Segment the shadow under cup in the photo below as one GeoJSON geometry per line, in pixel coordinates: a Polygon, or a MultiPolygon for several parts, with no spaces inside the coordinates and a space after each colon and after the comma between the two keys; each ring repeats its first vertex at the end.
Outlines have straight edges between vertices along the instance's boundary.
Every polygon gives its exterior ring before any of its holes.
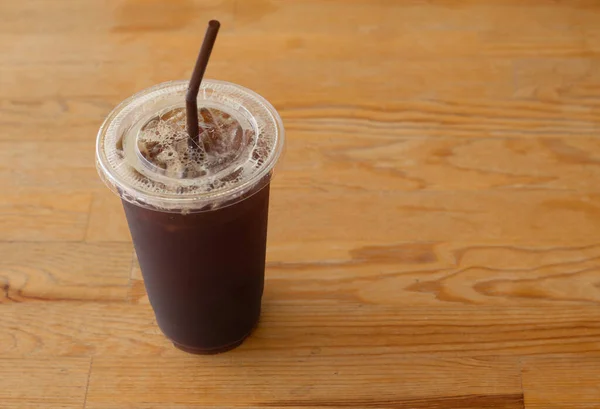
{"type": "MultiPolygon", "coordinates": [[[[148,161],[158,157],[177,158],[184,152],[184,160],[197,154],[210,165],[211,151],[187,141],[185,129],[172,121],[181,119],[181,106],[185,103],[186,81],[177,81],[161,84],[143,91],[124,101],[111,112],[100,129],[96,149],[96,163],[100,178],[121,198],[148,295],[160,329],[179,348],[188,352],[204,354],[223,352],[240,345],[257,324],[260,314],[264,280],[270,184],[274,167],[284,147],[284,130],[280,117],[272,106],[258,94],[237,85],[220,81],[204,80],[198,96],[198,106],[206,111],[224,113],[223,120],[236,120],[240,130],[229,135],[246,139],[231,139],[237,143],[235,160],[230,167],[204,167],[205,171],[166,172],[158,166],[148,166],[148,161]],[[163,140],[162,126],[168,126],[169,132],[163,140]],[[163,150],[153,153],[154,146],[164,146],[163,150]]],[[[212,146],[222,150],[223,146],[210,133],[212,146]]]]}

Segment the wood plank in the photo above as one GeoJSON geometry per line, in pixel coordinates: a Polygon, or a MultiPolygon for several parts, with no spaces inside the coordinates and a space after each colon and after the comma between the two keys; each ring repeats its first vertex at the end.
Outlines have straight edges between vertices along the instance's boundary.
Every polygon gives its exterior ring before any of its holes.
{"type": "Polygon", "coordinates": [[[59,409],[80,409],[84,404],[90,366],[90,358],[61,358],[39,359],[14,359],[2,357],[0,361],[0,400],[3,409],[23,409],[36,408],[59,409]]]}
{"type": "MultiPolygon", "coordinates": [[[[136,92],[155,84],[169,80],[188,77],[189,68],[186,64],[172,63],[162,64],[144,63],[144,69],[138,65],[133,70],[130,65],[119,62],[102,63],[99,71],[99,64],[95,63],[87,64],[44,64],[45,75],[39,75],[39,70],[36,66],[8,67],[0,67],[0,86],[6,99],[19,100],[25,96],[29,99],[39,100],[49,98],[54,98],[58,95],[69,98],[76,97],[80,98],[85,97],[93,99],[110,97],[116,100],[122,100],[136,92]],[[94,78],[94,83],[90,84],[89,78],[94,78]]],[[[31,110],[32,115],[36,112],[31,110]]]]}
{"type": "Polygon", "coordinates": [[[41,193],[58,192],[87,192],[104,189],[104,185],[100,182],[93,159],[95,150],[93,137],[88,135],[88,141],[84,142],[72,141],[0,141],[0,188],[10,191],[19,190],[25,190],[30,193],[37,192],[41,193]]]}
{"type": "Polygon", "coordinates": [[[560,102],[566,99],[576,99],[580,100],[591,99],[596,105],[598,101],[600,76],[600,61],[595,58],[545,59],[537,59],[515,60],[515,84],[516,90],[515,95],[519,98],[530,98],[552,102],[561,106],[560,102]]]}
{"type": "MultiPolygon", "coordinates": [[[[269,37],[265,38],[264,33],[251,30],[233,30],[229,27],[219,34],[219,47],[214,50],[213,58],[217,61],[259,61],[263,64],[283,63],[292,61],[333,62],[355,62],[353,51],[357,44],[369,43],[370,47],[361,47],[361,57],[368,59],[391,59],[403,56],[411,60],[454,59],[465,57],[479,57],[484,46],[476,32],[465,30],[430,32],[425,38],[419,30],[407,31],[401,36],[391,36],[376,31],[366,32],[330,32],[290,32],[284,27],[280,30],[273,30],[269,37]],[[263,53],[265,49],[279,50],[284,52],[263,53]],[[242,37],[246,46],[240,49],[239,44],[242,37]]],[[[0,47],[6,47],[6,55],[0,65],[13,68],[45,63],[60,65],[91,63],[99,64],[112,62],[133,63],[138,64],[143,61],[169,61],[180,63],[192,58],[198,42],[198,33],[204,27],[200,26],[197,32],[148,32],[141,36],[119,33],[85,35],[86,42],[79,41],[68,34],[52,34],[42,33],[26,35],[0,34],[0,47]],[[65,46],[57,50],[51,46],[58,41],[65,46]],[[22,47],[33,51],[32,55],[22,53],[22,47]]]]}
{"type": "MultiPolygon", "coordinates": [[[[438,140],[405,138],[393,140],[372,135],[327,134],[307,132],[294,132],[303,139],[291,139],[282,166],[282,185],[308,187],[317,186],[328,191],[339,191],[450,190],[498,188],[580,190],[593,191],[598,189],[593,181],[597,175],[597,139],[572,137],[565,141],[555,139],[535,138],[529,141],[503,139],[463,141],[459,139],[442,138],[438,140]],[[322,174],[329,175],[325,181],[322,174]]],[[[95,188],[104,193],[105,187],[100,183],[92,163],[88,162],[78,167],[77,161],[70,163],[69,155],[74,152],[89,159],[88,144],[74,144],[72,150],[69,143],[34,144],[43,148],[31,148],[31,143],[15,143],[15,150],[24,155],[36,155],[39,161],[49,163],[42,169],[21,164],[21,156],[5,154],[5,169],[0,168],[0,185],[9,189],[27,187],[29,191],[84,190],[95,188]],[[64,157],[64,161],[59,164],[53,160],[55,156],[64,157]],[[19,165],[20,171],[13,171],[19,165]]]]}
{"type": "Polygon", "coordinates": [[[600,225],[600,208],[596,206],[596,194],[574,195],[570,192],[522,191],[509,190],[480,192],[464,191],[459,194],[452,192],[433,192],[379,193],[375,198],[370,192],[341,195],[316,188],[287,190],[274,187],[271,203],[269,234],[271,243],[288,244],[299,244],[310,241],[342,244],[357,241],[392,242],[455,241],[476,241],[480,243],[532,242],[537,241],[569,244],[586,240],[596,240],[600,225]]]}
{"type": "Polygon", "coordinates": [[[103,187],[103,191],[94,194],[86,236],[86,242],[112,242],[116,241],[127,242],[131,242],[131,238],[120,198],[111,192],[107,187],[103,187]]]}
{"type": "MultiPolygon", "coordinates": [[[[348,300],[337,294],[317,293],[313,290],[302,299],[286,300],[287,292],[277,293],[280,286],[267,283],[262,316],[258,330],[238,349],[242,355],[253,351],[255,358],[268,351],[284,356],[316,349],[348,359],[358,356],[379,356],[391,353],[408,356],[421,355],[444,357],[483,356],[513,356],[570,353],[600,357],[600,325],[597,319],[600,307],[592,305],[502,306],[438,304],[434,306],[376,304],[348,300]]],[[[33,302],[0,304],[0,353],[5,357],[88,356],[144,358],[150,356],[176,357],[181,355],[158,330],[150,306],[144,304],[77,302],[33,302]]]]}
{"type": "Polygon", "coordinates": [[[84,240],[92,198],[89,193],[30,193],[26,191],[18,193],[12,192],[3,194],[0,198],[0,240],[19,241],[73,241],[84,240]]]}
{"type": "Polygon", "coordinates": [[[469,359],[401,358],[392,354],[366,357],[355,356],[350,362],[347,358],[316,351],[295,355],[259,351],[251,354],[237,353],[206,358],[183,356],[168,358],[144,358],[132,359],[96,358],[93,363],[86,408],[108,408],[127,407],[148,408],[166,405],[173,407],[199,408],[220,406],[224,402],[236,407],[340,407],[344,408],[373,407],[449,408],[454,407],[468,408],[491,407],[514,409],[523,407],[518,367],[515,361],[487,359],[469,359]]]}
{"type": "MultiPolygon", "coordinates": [[[[50,96],[43,98],[29,96],[23,91],[21,97],[9,98],[0,98],[0,124],[3,130],[0,140],[15,142],[39,142],[43,141],[54,142],[69,140],[85,141],[91,148],[93,153],[95,137],[101,124],[110,111],[119,103],[118,99],[86,97],[74,98],[70,97],[50,96]]],[[[68,163],[86,160],[90,164],[89,153],[73,158],[68,163]]],[[[73,146],[77,147],[84,146],[74,142],[73,146]]],[[[51,144],[46,143],[44,147],[48,148],[51,144]]]]}
{"type": "MultiPolygon", "coordinates": [[[[537,243],[514,245],[488,245],[461,243],[404,243],[377,246],[370,242],[353,248],[346,248],[340,244],[316,242],[302,245],[274,245],[268,248],[267,265],[267,291],[279,300],[287,300],[301,303],[324,297],[361,303],[394,305],[407,307],[444,305],[443,309],[460,305],[536,306],[541,307],[560,303],[567,308],[574,305],[600,305],[600,281],[598,277],[600,253],[599,245],[571,246],[542,245],[537,243]]],[[[148,304],[139,264],[134,256],[132,271],[131,302],[148,304]]]]}
{"type": "MultiPolygon", "coordinates": [[[[214,60],[208,68],[206,77],[226,79],[231,82],[242,83],[263,95],[276,104],[287,95],[295,95],[294,100],[305,101],[346,102],[350,100],[368,100],[377,103],[408,98],[432,99],[447,98],[458,95],[464,98],[509,98],[514,94],[512,64],[508,60],[467,59],[459,60],[408,61],[401,66],[389,61],[324,61],[318,65],[301,57],[274,62],[259,60],[255,57],[238,66],[215,53],[214,60]],[[400,77],[403,81],[382,82],[380,78],[400,77]],[[347,84],[361,84],[349,88],[347,84]],[[282,87],[289,87],[284,94],[282,87]]],[[[122,100],[139,91],[161,82],[189,77],[191,68],[178,60],[168,60],[155,65],[153,58],[140,63],[115,61],[100,64],[104,68],[98,72],[98,63],[62,64],[44,64],[47,76],[38,76],[36,66],[0,67],[0,84],[5,98],[16,99],[22,98],[24,94],[23,84],[28,83],[27,94],[29,98],[44,99],[59,94],[69,98],[106,98],[122,100]],[[95,84],[89,84],[89,77],[95,78],[95,84]]],[[[195,53],[191,48],[186,54],[186,60],[195,53]]],[[[274,49],[275,54],[283,51],[274,49]]]]}
{"type": "Polygon", "coordinates": [[[550,35],[555,32],[570,34],[576,33],[582,27],[593,27],[597,12],[593,0],[587,0],[564,2],[559,2],[547,0],[534,0],[524,3],[517,0],[496,0],[492,2],[482,2],[475,0],[462,0],[456,3],[441,0],[432,2],[426,7],[419,3],[403,2],[396,2],[389,0],[385,2],[384,18],[391,23],[396,21],[401,32],[410,29],[433,30],[441,30],[445,31],[470,29],[490,33],[502,33],[506,39],[517,38],[524,35],[528,35],[545,33],[550,35]]]}
{"type": "Polygon", "coordinates": [[[408,308],[419,305],[451,307],[462,305],[537,306],[542,307],[561,304],[567,308],[574,305],[600,305],[600,247],[596,245],[577,247],[534,244],[526,245],[498,245],[431,243],[404,243],[376,246],[370,244],[348,249],[339,244],[317,242],[302,247],[278,245],[269,248],[267,268],[269,289],[280,299],[307,303],[312,297],[347,300],[355,302],[404,306],[408,308]]]}
{"type": "Polygon", "coordinates": [[[507,35],[509,30],[505,30],[500,32],[485,32],[481,34],[482,42],[486,48],[486,55],[495,57],[502,56],[529,58],[545,57],[550,58],[581,57],[591,57],[598,56],[592,50],[586,47],[585,41],[582,35],[576,31],[559,30],[545,31],[529,35],[507,35]]]}
{"type": "MultiPolygon", "coordinates": [[[[456,240],[485,243],[534,242],[540,240],[544,243],[565,244],[595,242],[600,226],[600,208],[596,204],[597,194],[586,192],[576,196],[570,192],[535,190],[462,191],[460,195],[453,191],[378,192],[376,197],[368,190],[342,193],[338,190],[314,185],[305,188],[293,187],[282,173],[274,182],[270,208],[269,238],[271,245],[299,245],[306,242],[337,243],[346,248],[354,242],[412,242],[456,240]]],[[[87,241],[111,240],[130,241],[124,218],[117,216],[120,202],[108,199],[107,205],[92,208],[91,225],[102,225],[108,214],[114,214],[116,226],[105,233],[101,230],[88,230],[87,241]]]]}
{"type": "Polygon", "coordinates": [[[0,304],[0,324],[3,330],[0,334],[0,354],[4,357],[50,357],[63,356],[86,357],[93,355],[153,355],[171,351],[173,347],[160,332],[156,324],[152,310],[149,305],[133,306],[127,303],[108,303],[67,301],[41,302],[30,301],[18,303],[0,304]]]}
{"type": "Polygon", "coordinates": [[[583,357],[572,355],[570,356],[559,356],[528,358],[523,360],[523,369],[522,374],[526,408],[560,409],[564,408],[581,409],[588,409],[597,408],[600,401],[600,386],[598,381],[600,377],[600,359],[596,357],[583,357]]]}
{"type": "Polygon", "coordinates": [[[292,4],[283,0],[240,2],[221,0],[199,1],[187,0],[176,0],[167,5],[157,0],[145,1],[141,8],[139,0],[126,1],[118,0],[91,3],[85,6],[71,0],[54,1],[53,8],[46,8],[43,0],[28,0],[27,4],[2,3],[0,11],[8,23],[2,26],[2,32],[21,33],[41,32],[56,33],[72,32],[82,35],[92,32],[104,32],[112,30],[125,32],[180,31],[196,31],[206,19],[217,17],[235,29],[246,28],[260,30],[266,28],[286,28],[304,32],[306,27],[301,23],[308,18],[314,20],[314,30],[338,32],[356,30],[357,27],[378,25],[396,21],[400,30],[414,29],[431,30],[462,28],[478,29],[505,28],[509,31],[516,29],[529,30],[542,28],[551,30],[575,28],[579,25],[594,24],[597,13],[593,0],[579,0],[561,4],[551,0],[537,0],[524,4],[516,0],[497,0],[492,3],[483,3],[473,0],[461,1],[462,8],[443,0],[430,1],[427,5],[386,0],[375,5],[368,0],[341,0],[329,1],[327,7],[323,7],[321,2],[313,0],[292,4]],[[90,19],[96,19],[99,23],[92,28],[84,23],[90,19]],[[75,14],[78,18],[64,19],[67,12],[75,14]],[[23,19],[23,8],[28,12],[27,18],[23,19]],[[335,18],[342,15],[347,18],[335,18]]]}
{"type": "Polygon", "coordinates": [[[32,300],[43,300],[48,301],[65,300],[126,301],[129,296],[129,284],[131,265],[132,246],[126,243],[109,243],[99,244],[77,243],[38,243],[0,242],[0,281],[3,291],[0,295],[0,304],[10,302],[22,302],[32,300]]]}
{"type": "Polygon", "coordinates": [[[204,0],[200,2],[192,0],[174,0],[166,3],[159,0],[135,0],[127,1],[121,0],[93,1],[86,4],[71,0],[54,0],[51,7],[43,0],[29,0],[25,3],[1,2],[0,7],[0,15],[5,16],[5,24],[1,26],[0,32],[19,33],[73,33],[79,36],[94,32],[117,31],[124,32],[165,31],[189,28],[195,31],[204,26],[206,20],[217,17],[227,22],[231,20],[234,2],[227,0],[204,0]],[[92,27],[89,21],[97,21],[92,27]]]}
{"type": "Polygon", "coordinates": [[[524,3],[517,0],[498,0],[491,2],[472,0],[453,2],[442,0],[429,1],[426,5],[418,2],[399,2],[392,0],[383,0],[375,5],[367,0],[341,0],[328,2],[330,6],[324,8],[319,0],[304,1],[292,4],[283,0],[273,0],[268,2],[241,2],[236,9],[236,30],[241,28],[258,31],[268,27],[291,31],[304,32],[306,28],[303,21],[312,21],[312,32],[346,32],[377,30],[386,25],[390,33],[403,33],[410,30],[434,31],[439,30],[445,31],[470,29],[475,30],[505,32],[507,36],[542,31],[563,31],[571,29],[575,31],[580,26],[593,26],[598,15],[593,0],[572,1],[567,3],[548,0],[537,0],[524,3]]]}
{"type": "MultiPolygon", "coordinates": [[[[532,88],[525,82],[518,89],[523,99],[503,100],[459,99],[442,99],[438,98],[419,100],[393,99],[365,101],[358,103],[347,103],[357,94],[366,93],[367,89],[340,90],[341,94],[334,93],[308,96],[306,88],[298,93],[294,100],[290,100],[279,89],[265,83],[251,85],[257,90],[269,97],[280,110],[291,142],[302,142],[308,131],[326,142],[329,137],[356,136],[393,139],[445,137],[450,138],[554,138],[595,137],[600,126],[600,104],[595,99],[579,98],[561,98],[561,105],[551,100],[545,101],[542,94],[538,95],[536,82],[532,88]]],[[[118,97],[103,96],[99,97],[71,97],[58,99],[41,96],[39,100],[16,98],[0,100],[5,110],[0,110],[0,123],[5,131],[0,136],[0,141],[27,142],[35,141],[58,142],[73,141],[92,144],[103,119],[118,102],[118,97]],[[63,103],[68,108],[58,108],[63,103]]],[[[415,97],[423,96],[432,89],[416,85],[412,92],[415,97]]],[[[130,93],[140,90],[131,88],[130,93]]],[[[450,85],[441,85],[441,90],[450,85]]],[[[86,153],[80,158],[87,158],[86,153]]]]}
{"type": "Polygon", "coordinates": [[[567,139],[538,137],[524,138],[472,138],[422,137],[418,138],[379,136],[375,132],[360,134],[295,131],[289,141],[285,157],[277,170],[276,183],[281,189],[300,188],[314,188],[342,194],[361,192],[390,192],[424,190],[442,191],[499,190],[509,189],[522,190],[536,189],[543,190],[572,190],[590,192],[598,190],[600,186],[595,181],[600,175],[600,139],[592,137],[585,138],[573,136],[567,139]]]}
{"type": "Polygon", "coordinates": [[[277,105],[281,111],[288,131],[293,132],[301,131],[320,132],[325,134],[366,135],[386,137],[393,139],[405,137],[419,138],[444,136],[448,137],[505,138],[524,138],[531,137],[570,138],[574,136],[593,137],[600,128],[600,123],[597,118],[600,106],[596,100],[570,99],[562,99],[560,105],[550,101],[522,100],[489,100],[467,99],[451,100],[437,99],[404,101],[368,102],[353,104],[331,102],[330,98],[319,102],[306,103],[299,100],[295,102],[283,102],[277,105]]]}
{"type": "MultiPolygon", "coordinates": [[[[0,140],[6,141],[57,140],[84,140],[93,141],[103,120],[103,118],[96,121],[92,124],[83,125],[75,124],[61,125],[46,123],[40,126],[34,122],[14,122],[10,123],[2,122],[4,132],[0,136],[0,140]]],[[[75,117],[69,116],[67,122],[77,122],[76,120],[70,121],[75,117]]],[[[33,111],[29,114],[33,116],[37,115],[33,111]]],[[[107,115],[111,110],[106,110],[107,115]]]]}

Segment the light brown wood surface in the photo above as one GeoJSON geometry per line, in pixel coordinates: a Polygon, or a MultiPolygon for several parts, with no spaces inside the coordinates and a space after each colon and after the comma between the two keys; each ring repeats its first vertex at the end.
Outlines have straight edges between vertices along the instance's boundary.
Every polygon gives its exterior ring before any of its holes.
{"type": "Polygon", "coordinates": [[[593,0],[442,0],[420,1],[366,0],[0,0],[0,359],[0,408],[180,409],[189,408],[501,408],[600,409],[600,2],[593,0]],[[239,349],[219,356],[195,357],[174,349],[158,330],[145,291],[119,200],[100,183],[93,166],[96,130],[111,108],[129,95],[158,82],[189,77],[207,20],[218,17],[223,26],[206,76],[241,83],[264,95],[279,109],[287,129],[288,145],[272,187],[264,312],[258,330],[239,349]]]}

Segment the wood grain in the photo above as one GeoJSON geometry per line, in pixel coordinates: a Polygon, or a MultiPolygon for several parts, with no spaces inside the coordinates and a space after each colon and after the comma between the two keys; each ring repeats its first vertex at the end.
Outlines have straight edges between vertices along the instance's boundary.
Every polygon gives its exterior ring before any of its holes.
{"type": "Polygon", "coordinates": [[[70,141],[61,143],[56,141],[37,142],[4,141],[0,143],[0,186],[8,191],[27,189],[27,192],[45,193],[60,192],[86,193],[96,190],[105,191],[91,160],[95,148],[92,141],[82,143],[70,141]]]}
{"type": "MultiPolygon", "coordinates": [[[[89,154],[93,157],[94,141],[93,136],[97,134],[98,129],[104,118],[118,102],[118,98],[94,97],[88,97],[71,98],[55,95],[42,98],[29,95],[21,95],[13,98],[0,98],[0,123],[3,129],[0,139],[15,145],[15,149],[27,147],[27,142],[39,142],[43,140],[52,142],[32,147],[32,154],[39,152],[39,147],[43,146],[48,149],[54,150],[58,155],[67,155],[72,148],[76,154],[63,164],[67,166],[84,162],[89,165],[89,154]],[[70,148],[65,150],[65,144],[60,147],[59,141],[71,141],[70,148]],[[82,146],[88,148],[85,152],[81,151],[82,146]]],[[[8,166],[9,162],[2,165],[8,166]]],[[[8,157],[7,152],[3,151],[8,157]]]]}
{"type": "Polygon", "coordinates": [[[33,359],[9,359],[3,357],[0,361],[0,400],[4,409],[25,409],[41,407],[52,409],[80,409],[84,403],[87,390],[88,377],[90,366],[90,358],[33,359]]]}
{"type": "MultiPolygon", "coordinates": [[[[446,306],[442,307],[373,305],[342,300],[322,293],[319,300],[280,300],[271,285],[265,296],[264,311],[257,332],[238,350],[243,353],[278,353],[282,358],[316,348],[346,357],[395,354],[407,356],[420,355],[447,357],[484,356],[488,357],[574,353],[590,356],[600,356],[600,325],[597,319],[600,309],[595,306],[548,307],[446,306]]],[[[50,306],[33,302],[1,304],[3,330],[0,334],[0,350],[3,356],[19,357],[42,356],[102,356],[137,357],[176,356],[180,354],[158,330],[149,304],[62,302],[55,301],[50,306]]]]}
{"type": "Polygon", "coordinates": [[[131,359],[119,360],[98,358],[94,361],[87,402],[89,408],[115,408],[124,406],[144,408],[162,406],[198,408],[219,406],[224,400],[234,407],[340,407],[345,408],[372,407],[423,408],[435,406],[441,408],[449,407],[472,408],[484,407],[514,409],[523,407],[520,385],[520,376],[514,362],[497,360],[411,358],[394,360],[394,365],[389,365],[388,359],[394,356],[365,357],[357,356],[349,363],[345,357],[330,355],[321,351],[314,351],[309,354],[286,357],[262,352],[205,358],[190,357],[131,359]],[[436,395],[429,398],[431,389],[435,389],[436,395]],[[167,393],[150,393],[161,389],[167,393]],[[112,397],[108,391],[115,393],[112,397]]]}
{"type": "Polygon", "coordinates": [[[553,356],[531,359],[525,359],[523,363],[523,385],[527,407],[550,409],[569,407],[575,409],[588,409],[597,407],[600,400],[600,386],[598,382],[598,368],[600,364],[600,358],[586,358],[569,355],[567,356],[553,356]]]}
{"type": "Polygon", "coordinates": [[[86,233],[86,241],[91,242],[113,242],[117,241],[126,242],[130,242],[131,238],[123,210],[121,200],[105,188],[93,196],[93,201],[90,211],[89,220],[86,233]]]}
{"type": "Polygon", "coordinates": [[[343,247],[339,246],[334,250],[320,249],[332,256],[335,250],[338,254],[332,258],[315,260],[298,258],[296,245],[286,248],[273,247],[270,253],[272,261],[267,264],[269,284],[279,299],[306,301],[315,293],[327,294],[328,298],[340,298],[362,303],[383,303],[387,305],[409,306],[422,305],[454,307],[464,305],[508,306],[597,305],[600,301],[600,283],[598,259],[599,246],[561,247],[537,245],[503,246],[499,245],[481,246],[459,245],[455,249],[439,243],[406,243],[389,246],[368,246],[352,249],[349,254],[343,252],[343,247]]]}
{"type": "Polygon", "coordinates": [[[4,2],[0,5],[0,13],[6,17],[7,24],[2,26],[2,32],[15,33],[75,33],[83,35],[95,32],[116,31],[129,32],[164,31],[180,29],[188,25],[190,29],[195,29],[206,20],[214,16],[214,12],[222,19],[231,14],[234,3],[230,1],[220,0],[205,0],[201,2],[190,0],[177,0],[169,4],[156,0],[143,1],[137,0],[126,1],[118,0],[113,0],[83,4],[69,0],[58,0],[53,2],[53,7],[48,7],[44,0],[29,0],[24,4],[19,4],[4,2]],[[86,22],[97,18],[97,23],[92,27],[86,22]]]}
{"type": "Polygon", "coordinates": [[[70,300],[93,300],[100,301],[127,300],[130,292],[129,285],[132,249],[129,243],[88,244],[84,243],[29,243],[18,242],[14,243],[0,243],[0,252],[3,256],[0,262],[0,281],[3,291],[0,295],[0,304],[11,302],[70,300]]]}
{"type": "Polygon", "coordinates": [[[0,196],[0,240],[13,241],[75,241],[82,240],[85,236],[91,205],[91,195],[87,193],[36,193],[21,189],[19,193],[5,193],[0,196]]]}
{"type": "MultiPolygon", "coordinates": [[[[352,188],[353,181],[349,181],[348,189],[324,186],[292,187],[285,179],[289,177],[284,173],[274,186],[280,192],[271,199],[271,224],[269,235],[271,242],[286,245],[293,243],[301,246],[303,242],[315,242],[352,243],[368,241],[379,242],[443,241],[447,240],[478,241],[482,243],[533,242],[537,240],[568,244],[594,241],[600,228],[600,210],[597,193],[591,192],[576,194],[566,191],[547,191],[543,189],[488,191],[464,191],[458,194],[454,191],[387,192],[383,190],[375,192],[367,187],[352,188]],[[321,203],[331,203],[336,211],[331,213],[314,211],[321,203]],[[296,220],[295,224],[288,224],[286,220],[296,220]],[[297,199],[298,194],[304,198],[300,203],[297,199]],[[280,183],[287,186],[280,189],[280,183]]],[[[110,240],[129,241],[130,237],[123,219],[115,222],[114,234],[100,231],[88,230],[88,240],[102,240],[104,235],[110,240]]],[[[105,209],[112,209],[114,215],[121,211],[121,203],[107,196],[105,206],[93,206],[91,218],[93,223],[109,214],[105,209]]],[[[112,224],[112,216],[107,219],[112,224]]]]}
{"type": "Polygon", "coordinates": [[[595,380],[600,379],[600,142],[600,4],[595,0],[492,0],[433,0],[425,2],[382,0],[108,0],[0,1],[0,335],[0,408],[267,408],[596,408],[600,399],[595,380]],[[190,357],[173,348],[156,327],[119,199],[104,187],[94,170],[95,136],[104,118],[123,98],[159,82],[189,77],[207,19],[218,18],[223,24],[206,76],[240,83],[264,95],[280,111],[286,127],[287,151],[272,182],[264,310],[258,330],[238,349],[220,357],[190,357]]]}
{"type": "Polygon", "coordinates": [[[600,227],[600,209],[597,205],[597,195],[587,193],[582,195],[556,191],[551,192],[534,190],[524,191],[493,191],[438,192],[392,193],[380,192],[374,197],[372,193],[354,192],[340,197],[338,193],[297,188],[295,193],[282,189],[279,195],[274,195],[271,206],[273,212],[270,233],[272,239],[279,242],[330,241],[335,242],[354,241],[373,241],[400,242],[452,240],[477,241],[481,243],[515,241],[569,241],[594,240],[600,227]],[[335,212],[327,213],[313,211],[321,204],[326,202],[334,204],[335,212]],[[304,198],[300,203],[292,195],[300,194],[304,198]],[[286,224],[285,220],[295,220],[294,225],[286,224]]]}
{"type": "Polygon", "coordinates": [[[284,187],[318,188],[325,191],[352,192],[457,191],[471,190],[476,191],[501,189],[522,190],[576,190],[588,192],[598,190],[595,180],[600,173],[600,158],[595,155],[599,143],[596,137],[575,137],[564,138],[554,137],[508,138],[501,137],[481,138],[469,138],[434,136],[411,137],[370,134],[297,131],[299,139],[290,141],[281,171],[281,177],[285,178],[284,187]]]}

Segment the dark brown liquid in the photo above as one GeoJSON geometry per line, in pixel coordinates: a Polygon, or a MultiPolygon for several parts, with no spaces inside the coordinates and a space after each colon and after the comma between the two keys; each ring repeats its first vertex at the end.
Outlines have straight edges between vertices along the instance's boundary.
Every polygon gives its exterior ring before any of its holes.
{"type": "Polygon", "coordinates": [[[123,201],[125,212],[143,275],[146,288],[159,326],[165,335],[182,349],[197,353],[213,353],[225,351],[239,345],[249,334],[257,323],[260,313],[264,279],[269,193],[268,184],[259,191],[237,203],[220,209],[185,215],[148,210],[123,201]]]}

